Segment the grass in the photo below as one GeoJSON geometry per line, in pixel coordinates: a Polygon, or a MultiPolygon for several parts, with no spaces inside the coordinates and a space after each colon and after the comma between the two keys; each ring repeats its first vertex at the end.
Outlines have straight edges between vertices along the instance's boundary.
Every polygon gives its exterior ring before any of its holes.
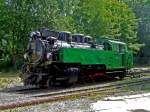
{"type": "Polygon", "coordinates": [[[19,77],[19,73],[21,72],[17,71],[12,71],[8,72],[1,72],[0,75],[0,89],[8,88],[18,84],[21,83],[21,79],[19,77]]]}
{"type": "Polygon", "coordinates": [[[21,72],[12,70],[10,71],[6,71],[0,72],[0,78],[3,77],[9,77],[7,78],[11,77],[15,77],[19,76],[19,73],[21,72]]]}

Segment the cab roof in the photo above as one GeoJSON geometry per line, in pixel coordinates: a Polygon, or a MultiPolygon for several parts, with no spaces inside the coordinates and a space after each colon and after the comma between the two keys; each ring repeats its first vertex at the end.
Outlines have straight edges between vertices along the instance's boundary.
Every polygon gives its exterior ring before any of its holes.
{"type": "Polygon", "coordinates": [[[118,41],[112,40],[107,40],[112,43],[119,44],[126,45],[126,43],[118,41]]]}
{"type": "Polygon", "coordinates": [[[114,39],[106,37],[97,37],[97,40],[100,42],[108,42],[114,44],[119,44],[126,45],[126,43],[124,42],[122,42],[118,39],[114,39]]]}

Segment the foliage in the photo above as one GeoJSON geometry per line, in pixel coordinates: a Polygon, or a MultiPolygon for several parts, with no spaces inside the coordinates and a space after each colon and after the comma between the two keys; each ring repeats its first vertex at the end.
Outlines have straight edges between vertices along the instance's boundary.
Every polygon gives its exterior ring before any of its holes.
{"type": "Polygon", "coordinates": [[[137,35],[137,27],[138,29],[137,19],[131,9],[124,3],[117,0],[86,0],[81,2],[78,6],[79,6],[73,16],[76,24],[76,28],[75,29],[79,32],[80,32],[94,36],[106,36],[112,38],[118,39],[126,42],[129,46],[134,52],[134,53],[138,52],[142,44],[138,44],[137,35]]]}
{"type": "MultiPolygon", "coordinates": [[[[132,8],[136,15],[138,19],[139,26],[138,31],[138,37],[140,41],[141,42],[145,44],[146,45],[142,48],[138,54],[139,57],[143,57],[144,57],[146,61],[147,58],[150,58],[150,51],[149,53],[150,47],[150,0],[121,0],[125,2],[132,8]]],[[[139,58],[140,60],[138,60],[138,63],[144,63],[142,62],[144,61],[139,58]]],[[[148,63],[146,64],[150,64],[150,63],[148,60],[145,64],[148,63]]]]}
{"type": "Polygon", "coordinates": [[[31,31],[38,28],[42,27],[46,27],[50,29],[57,30],[68,30],[74,33],[83,33],[94,37],[101,36],[107,36],[111,38],[115,38],[119,39],[128,43],[130,48],[131,48],[136,52],[140,49],[136,36],[137,32],[137,20],[134,14],[130,8],[124,3],[117,0],[41,0],[43,1],[37,0],[1,0],[0,3],[0,43],[0,58],[3,58],[3,61],[0,61],[0,68],[8,66],[12,66],[17,64],[21,62],[24,51],[25,52],[28,40],[28,36],[31,31]]]}
{"type": "MultiPolygon", "coordinates": [[[[54,6],[55,2],[51,0],[47,1],[43,1],[31,0],[32,1],[24,0],[10,0],[6,2],[7,1],[3,0],[1,3],[0,8],[1,13],[0,14],[1,18],[0,19],[0,35],[1,41],[0,41],[2,56],[1,56],[4,60],[3,62],[7,65],[5,66],[11,65],[9,66],[15,65],[18,58],[19,57],[21,56],[21,58],[24,51],[25,51],[28,40],[28,36],[30,31],[34,29],[36,29],[40,27],[49,27],[50,29],[54,29],[55,23],[56,10],[55,12],[56,7],[54,6]],[[51,5],[46,5],[49,4],[51,5]]],[[[2,66],[4,65],[2,64],[1,64],[2,66]]]]}

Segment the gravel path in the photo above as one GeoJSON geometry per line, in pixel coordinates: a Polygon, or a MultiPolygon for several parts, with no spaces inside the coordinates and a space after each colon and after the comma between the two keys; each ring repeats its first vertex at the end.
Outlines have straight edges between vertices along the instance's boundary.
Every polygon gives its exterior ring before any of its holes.
{"type": "MultiPolygon", "coordinates": [[[[21,108],[14,109],[11,111],[18,112],[93,112],[90,106],[93,102],[94,104],[94,100],[84,99],[80,99],[76,100],[69,100],[56,102],[45,104],[38,105],[34,106],[21,108]]],[[[3,112],[9,112],[10,110],[6,111],[3,112]]]]}
{"type": "Polygon", "coordinates": [[[13,102],[24,101],[31,99],[32,98],[28,95],[21,94],[11,93],[0,92],[0,104],[5,104],[13,102]]]}

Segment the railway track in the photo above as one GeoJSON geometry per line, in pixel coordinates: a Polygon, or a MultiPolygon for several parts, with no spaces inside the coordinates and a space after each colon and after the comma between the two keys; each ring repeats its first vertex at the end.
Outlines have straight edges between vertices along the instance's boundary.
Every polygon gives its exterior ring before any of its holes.
{"type": "Polygon", "coordinates": [[[84,87],[80,87],[71,89],[61,90],[48,93],[46,93],[34,94],[30,96],[31,98],[25,101],[12,102],[10,103],[4,104],[0,104],[0,110],[11,109],[19,107],[34,105],[56,101],[70,98],[71,97],[77,97],[84,96],[92,94],[98,94],[107,93],[108,95],[113,93],[114,91],[111,90],[118,90],[127,86],[130,87],[134,86],[143,85],[146,83],[150,83],[150,78],[144,78],[134,81],[131,80],[131,81],[120,83],[121,82],[114,83],[110,83],[103,85],[92,85],[84,87]]]}
{"type": "Polygon", "coordinates": [[[57,92],[52,92],[47,94],[43,94],[33,95],[33,97],[43,97],[57,95],[66,94],[70,93],[68,94],[72,93],[70,94],[74,93],[73,94],[77,92],[77,93],[84,92],[92,92],[101,91],[99,92],[112,89],[116,89],[116,87],[119,88],[121,88],[127,85],[130,86],[132,86],[142,84],[146,82],[150,82],[150,78],[146,79],[141,80],[143,81],[137,81],[125,83],[117,84],[107,84],[102,86],[100,85],[88,86],[86,87],[76,88],[72,90],[65,90],[57,92]]]}
{"type": "MultiPolygon", "coordinates": [[[[28,90],[30,92],[31,91],[35,91],[35,92],[39,90],[39,88],[34,86],[25,86],[27,87],[23,86],[16,86],[18,87],[7,88],[4,90],[1,91],[10,92],[27,92],[28,94],[28,90]]],[[[127,77],[136,77],[143,76],[140,74],[145,73],[150,73],[150,68],[134,68],[132,69],[127,71],[128,73],[127,77]]],[[[83,85],[78,85],[81,86],[83,85]]],[[[43,90],[45,89],[40,89],[43,90]]],[[[109,82],[111,82],[110,80],[109,82]]]]}

